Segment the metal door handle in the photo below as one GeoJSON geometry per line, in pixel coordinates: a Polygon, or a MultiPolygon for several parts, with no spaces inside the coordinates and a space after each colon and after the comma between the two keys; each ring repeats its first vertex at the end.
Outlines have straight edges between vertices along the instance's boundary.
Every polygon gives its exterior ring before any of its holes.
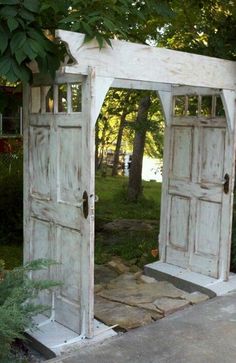
{"type": "Polygon", "coordinates": [[[229,190],[229,183],[230,177],[228,173],[227,172],[224,176],[224,182],[223,187],[225,195],[226,194],[228,194],[229,190]]]}
{"type": "Polygon", "coordinates": [[[86,191],[84,191],[83,196],[83,213],[85,218],[87,219],[89,211],[88,202],[88,195],[86,191]]]}

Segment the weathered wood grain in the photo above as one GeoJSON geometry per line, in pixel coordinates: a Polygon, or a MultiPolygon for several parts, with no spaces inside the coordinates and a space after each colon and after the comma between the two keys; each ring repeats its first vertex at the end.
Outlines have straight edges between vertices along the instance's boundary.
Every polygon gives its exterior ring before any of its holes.
{"type": "MultiPolygon", "coordinates": [[[[166,144],[168,140],[168,148],[165,144],[164,155],[164,164],[162,202],[161,223],[160,229],[161,260],[210,276],[227,280],[229,272],[229,258],[231,239],[232,199],[233,188],[232,179],[234,172],[234,153],[235,137],[232,133],[232,122],[222,117],[206,117],[190,116],[171,117],[170,125],[166,129],[166,144]],[[229,193],[225,194],[223,186],[225,173],[230,174],[229,193]]],[[[233,114],[233,107],[232,97],[225,104],[233,114]]],[[[215,93],[209,90],[209,94],[215,97],[215,93]]],[[[230,117],[227,111],[225,117],[230,117]]],[[[197,95],[201,94],[198,89],[197,95]]]]}
{"type": "Polygon", "coordinates": [[[159,48],[117,40],[111,40],[112,47],[106,45],[101,50],[96,40],[83,44],[85,35],[62,30],[58,30],[56,34],[60,39],[66,43],[69,51],[75,61],[74,66],[66,66],[63,70],[67,73],[77,73],[88,74],[88,66],[96,68],[97,76],[110,77],[126,80],[134,80],[184,85],[200,87],[207,87],[234,90],[235,86],[236,62],[187,53],[159,48]]]}
{"type": "Polygon", "coordinates": [[[33,274],[33,278],[52,278],[63,282],[62,286],[56,290],[53,300],[51,294],[45,293],[40,295],[40,301],[50,305],[54,300],[54,316],[57,321],[73,330],[79,334],[89,337],[93,337],[93,323],[94,315],[93,311],[94,221],[94,126],[105,96],[113,80],[108,78],[105,81],[97,76],[92,68],[88,77],[77,77],[82,85],[82,110],[78,112],[73,112],[71,100],[71,84],[75,84],[74,80],[69,77],[57,76],[55,84],[41,78],[31,88],[26,87],[24,91],[25,169],[25,228],[24,261],[40,258],[48,258],[56,260],[60,264],[46,273],[33,274]],[[61,83],[68,90],[63,93],[65,109],[60,113],[59,98],[59,89],[61,83]],[[88,196],[88,216],[83,213],[83,198],[85,191],[88,196]],[[48,106],[47,95],[52,88],[53,92],[50,96],[50,105],[48,106]]]}

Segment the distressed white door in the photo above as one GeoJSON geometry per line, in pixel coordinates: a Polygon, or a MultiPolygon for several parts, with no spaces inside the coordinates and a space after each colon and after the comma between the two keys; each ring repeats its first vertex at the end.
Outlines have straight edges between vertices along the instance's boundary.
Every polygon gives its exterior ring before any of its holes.
{"type": "Polygon", "coordinates": [[[41,295],[41,302],[45,304],[52,304],[55,320],[78,333],[90,337],[93,333],[93,252],[94,208],[94,150],[93,127],[91,120],[91,79],[87,77],[78,77],[80,82],[58,84],[51,86],[34,86],[24,92],[25,110],[25,159],[26,163],[25,176],[26,181],[25,194],[25,234],[24,257],[25,261],[41,258],[48,258],[57,261],[58,265],[47,271],[34,274],[34,278],[48,278],[62,281],[63,285],[55,291],[55,294],[45,293],[41,295]]]}
{"type": "MultiPolygon", "coordinates": [[[[166,147],[164,159],[165,168],[169,169],[164,175],[163,185],[165,183],[163,203],[164,213],[161,218],[160,244],[162,248],[162,261],[217,278],[227,278],[229,267],[230,235],[231,229],[232,201],[234,166],[234,158],[233,135],[228,130],[226,118],[209,115],[194,116],[188,115],[189,111],[185,99],[184,114],[177,117],[173,116],[171,122],[166,129],[166,147]]],[[[196,104],[196,113],[200,111],[199,100],[196,104]]],[[[213,103],[216,102],[216,97],[212,97],[213,103]]]]}

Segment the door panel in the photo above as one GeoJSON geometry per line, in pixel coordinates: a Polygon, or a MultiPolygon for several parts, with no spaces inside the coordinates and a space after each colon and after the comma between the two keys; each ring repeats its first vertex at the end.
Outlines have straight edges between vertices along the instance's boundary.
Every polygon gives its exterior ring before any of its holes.
{"type": "Polygon", "coordinates": [[[225,139],[226,128],[206,127],[201,128],[201,144],[199,145],[201,157],[201,173],[200,177],[202,182],[206,182],[221,183],[223,179],[224,161],[225,139]]]}
{"type": "Polygon", "coordinates": [[[171,200],[170,219],[170,243],[173,247],[184,251],[188,251],[189,235],[189,223],[190,205],[190,201],[188,198],[184,198],[179,196],[172,196],[171,200]]]}
{"type": "Polygon", "coordinates": [[[192,147],[193,143],[192,136],[192,127],[183,127],[173,126],[172,133],[172,139],[173,149],[172,153],[171,174],[172,177],[178,179],[190,179],[191,175],[192,153],[192,147]]]}
{"type": "Polygon", "coordinates": [[[84,77],[82,81],[82,112],[72,112],[71,92],[72,86],[68,84],[63,84],[63,96],[58,90],[59,86],[47,87],[33,87],[27,103],[29,110],[27,117],[28,125],[28,131],[25,136],[25,148],[28,160],[27,171],[29,178],[28,188],[25,203],[25,246],[24,257],[25,261],[41,258],[52,259],[59,263],[48,270],[32,274],[34,278],[54,279],[63,282],[62,286],[56,289],[53,295],[47,292],[40,294],[40,302],[48,305],[52,304],[55,312],[55,320],[80,334],[92,336],[93,314],[93,297],[91,293],[93,289],[93,263],[94,193],[94,180],[91,176],[94,164],[92,129],[90,114],[90,91],[91,83],[84,77]],[[88,218],[85,218],[82,210],[84,190],[89,196],[88,218]],[[40,101],[34,99],[41,96],[40,101]]]}
{"type": "Polygon", "coordinates": [[[225,224],[225,212],[230,217],[232,213],[231,197],[233,185],[229,182],[229,193],[225,195],[223,186],[225,174],[234,175],[233,164],[234,156],[233,139],[228,132],[226,119],[222,117],[192,117],[184,116],[176,117],[172,116],[172,120],[166,128],[166,137],[169,142],[169,149],[165,148],[164,163],[169,168],[169,172],[165,172],[163,181],[166,185],[165,198],[161,200],[168,215],[161,214],[161,221],[160,242],[161,246],[166,246],[162,260],[172,264],[214,277],[219,279],[223,268],[229,262],[223,261],[229,253],[230,240],[226,240],[230,234],[230,223],[225,224]]]}
{"type": "Polygon", "coordinates": [[[81,202],[81,174],[82,162],[81,158],[82,152],[81,153],[82,139],[82,131],[80,127],[76,128],[77,127],[68,128],[70,127],[58,127],[58,148],[60,152],[58,156],[58,178],[59,182],[58,189],[58,199],[59,201],[71,204],[76,205],[81,202]]]}
{"type": "MultiPolygon", "coordinates": [[[[32,238],[35,242],[31,247],[32,249],[31,254],[32,252],[32,256],[39,256],[36,258],[45,258],[45,256],[51,256],[51,247],[52,247],[50,242],[51,240],[51,228],[50,223],[43,220],[37,219],[39,218],[31,218],[31,230],[32,238]],[[46,245],[45,241],[49,241],[48,245],[47,243],[46,245]]],[[[35,277],[44,279],[48,279],[50,278],[50,274],[49,270],[42,270],[34,273],[35,277]]]]}
{"type": "Polygon", "coordinates": [[[31,195],[32,195],[41,199],[48,200],[50,199],[50,184],[49,180],[50,158],[50,128],[46,126],[37,126],[30,126],[30,144],[31,148],[30,155],[31,159],[30,162],[32,170],[30,181],[31,187],[31,195]]]}
{"type": "Polygon", "coordinates": [[[60,297],[63,298],[68,299],[75,302],[79,300],[81,287],[80,274],[80,265],[76,262],[80,259],[82,238],[80,232],[63,227],[59,226],[57,228],[57,240],[58,244],[57,253],[57,261],[61,264],[60,271],[61,276],[63,280],[68,282],[67,284],[63,284],[60,290],[60,297]],[[63,267],[66,266],[66,268],[63,267]]]}
{"type": "Polygon", "coordinates": [[[207,257],[209,255],[217,257],[219,255],[220,237],[220,226],[221,208],[221,204],[207,201],[199,199],[201,200],[198,200],[196,225],[197,229],[196,238],[195,249],[194,253],[207,257]]]}

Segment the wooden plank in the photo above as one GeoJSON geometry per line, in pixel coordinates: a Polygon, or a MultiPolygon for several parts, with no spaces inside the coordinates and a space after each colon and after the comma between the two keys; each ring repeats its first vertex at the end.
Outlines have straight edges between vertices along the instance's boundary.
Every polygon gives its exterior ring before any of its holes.
{"type": "Polygon", "coordinates": [[[29,116],[30,94],[30,88],[28,84],[23,83],[23,139],[24,143],[23,168],[24,181],[23,190],[23,199],[24,221],[23,220],[24,228],[24,232],[23,230],[24,235],[23,262],[25,263],[30,260],[30,250],[29,246],[30,242],[30,233],[29,222],[30,218],[29,197],[28,199],[30,186],[29,181],[29,174],[30,176],[29,169],[29,116]]]}
{"type": "Polygon", "coordinates": [[[163,180],[162,183],[161,202],[160,225],[159,241],[159,245],[160,261],[162,262],[166,262],[166,245],[168,240],[169,232],[169,217],[168,219],[170,208],[170,204],[168,196],[169,182],[169,170],[170,166],[171,148],[171,129],[170,125],[165,126],[164,141],[164,146],[163,165],[163,169],[162,176],[163,180]]]}
{"type": "Polygon", "coordinates": [[[83,116],[81,112],[74,112],[70,114],[62,113],[58,114],[48,114],[49,116],[50,115],[50,118],[46,118],[47,114],[36,114],[31,114],[30,119],[30,125],[33,126],[40,126],[38,125],[45,126],[51,126],[55,125],[67,127],[83,127],[84,123],[84,121],[83,116]]]}
{"type": "Polygon", "coordinates": [[[221,90],[219,89],[212,88],[206,87],[194,87],[188,86],[176,85],[172,87],[172,91],[173,95],[179,95],[177,96],[186,95],[192,95],[190,96],[197,95],[204,95],[208,96],[213,95],[219,95],[221,90]]]}
{"type": "Polygon", "coordinates": [[[83,81],[84,80],[84,76],[76,72],[76,74],[65,74],[60,70],[56,72],[55,79],[52,79],[52,77],[38,73],[34,73],[33,76],[33,86],[49,85],[53,85],[55,83],[79,83],[83,81]]]}
{"type": "MultiPolygon", "coordinates": [[[[168,216],[170,211],[170,201],[168,197],[169,181],[169,172],[171,161],[170,162],[171,150],[171,125],[172,117],[170,112],[169,117],[166,113],[165,123],[164,142],[163,168],[162,175],[163,180],[162,184],[161,199],[160,227],[159,240],[159,247],[160,259],[162,262],[166,262],[166,254],[167,248],[166,244],[168,239],[169,227],[169,220],[168,216]]],[[[165,104],[168,109],[172,107],[172,99],[168,97],[165,104]],[[167,102],[170,102],[169,107],[167,102]]]]}
{"type": "Polygon", "coordinates": [[[171,90],[171,85],[169,84],[153,82],[154,81],[141,81],[137,80],[121,79],[114,79],[114,80],[111,87],[118,88],[132,89],[139,90],[161,91],[170,92],[171,90]]]}
{"type": "Polygon", "coordinates": [[[81,284],[81,308],[82,330],[82,334],[88,337],[93,337],[94,331],[93,323],[94,315],[94,217],[94,206],[95,176],[94,172],[95,168],[95,143],[94,126],[92,121],[93,115],[92,115],[94,99],[93,89],[94,85],[94,74],[92,69],[82,86],[82,102],[83,116],[86,129],[85,133],[86,137],[82,140],[83,162],[82,168],[83,172],[82,176],[84,181],[83,186],[83,190],[87,192],[89,196],[88,204],[89,211],[88,218],[81,220],[84,232],[87,237],[87,241],[82,246],[82,259],[81,274],[83,278],[81,284]]]}
{"type": "Polygon", "coordinates": [[[169,185],[169,194],[170,194],[195,198],[200,198],[206,200],[211,200],[216,203],[220,203],[222,198],[222,190],[223,186],[221,185],[207,183],[195,184],[195,182],[180,180],[173,179],[172,181],[170,178],[169,185]]]}
{"type": "Polygon", "coordinates": [[[166,124],[167,124],[170,122],[172,113],[172,93],[169,91],[158,90],[158,95],[160,99],[164,115],[166,124]]]}
{"type": "Polygon", "coordinates": [[[235,105],[236,97],[235,91],[226,90],[222,90],[221,92],[221,96],[224,107],[225,112],[228,126],[230,132],[234,131],[235,127],[235,111],[236,103],[235,105]]]}
{"type": "Polygon", "coordinates": [[[185,126],[187,121],[188,126],[197,126],[202,125],[210,127],[225,127],[225,118],[223,117],[207,118],[195,116],[175,116],[177,117],[173,117],[173,119],[172,124],[176,126],[185,126]]]}
{"type": "MultiPolygon", "coordinates": [[[[229,191],[226,195],[223,191],[222,205],[222,218],[221,223],[222,227],[220,247],[220,261],[219,265],[220,279],[227,282],[229,276],[230,264],[231,242],[233,210],[234,191],[235,171],[235,137],[235,128],[233,134],[228,130],[226,134],[225,144],[225,148],[224,161],[225,159],[224,168],[224,174],[229,174],[229,191]]],[[[223,190],[223,184],[221,189],[223,190]]]]}
{"type": "Polygon", "coordinates": [[[94,68],[89,67],[89,79],[91,83],[90,86],[91,94],[90,92],[91,98],[91,107],[92,111],[90,115],[92,124],[95,125],[96,121],[98,117],[103,103],[106,95],[113,82],[114,79],[110,77],[98,77],[94,68]]]}
{"type": "Polygon", "coordinates": [[[88,74],[88,66],[96,68],[98,76],[135,80],[158,82],[172,84],[178,84],[191,86],[217,88],[234,90],[235,86],[236,63],[231,61],[214,58],[176,51],[116,40],[111,40],[112,47],[106,45],[101,50],[96,40],[83,44],[84,39],[84,35],[62,30],[58,30],[55,35],[66,43],[73,58],[76,60],[77,64],[70,66],[64,68],[65,73],[77,73],[88,74]]]}
{"type": "Polygon", "coordinates": [[[83,162],[82,169],[83,170],[82,177],[84,181],[83,186],[85,191],[87,191],[89,200],[89,212],[87,220],[83,218],[81,221],[83,233],[87,236],[87,238],[82,245],[82,255],[81,262],[82,260],[81,274],[82,278],[81,287],[81,304],[82,324],[83,334],[89,338],[93,337],[94,331],[94,244],[95,192],[95,124],[107,92],[113,81],[112,77],[105,79],[97,76],[94,68],[89,68],[89,74],[82,87],[82,105],[84,125],[86,129],[85,137],[83,138],[82,143],[83,162]]]}

